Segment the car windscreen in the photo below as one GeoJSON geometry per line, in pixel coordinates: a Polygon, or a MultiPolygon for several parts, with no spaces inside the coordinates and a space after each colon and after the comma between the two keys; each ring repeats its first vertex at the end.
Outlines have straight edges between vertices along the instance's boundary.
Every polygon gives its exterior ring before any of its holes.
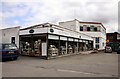
{"type": "Polygon", "coordinates": [[[15,44],[3,44],[2,46],[4,47],[1,49],[6,50],[13,50],[11,49],[15,50],[14,49],[16,50],[17,48],[15,44]]]}

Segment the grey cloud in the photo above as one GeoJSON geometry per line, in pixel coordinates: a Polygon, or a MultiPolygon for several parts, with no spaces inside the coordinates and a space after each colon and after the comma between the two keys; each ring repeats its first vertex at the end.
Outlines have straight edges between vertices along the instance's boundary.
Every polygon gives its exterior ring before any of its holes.
{"type": "MultiPolygon", "coordinates": [[[[120,17],[120,2],[119,0],[118,7],[118,17],[120,17]]],[[[118,18],[118,31],[120,34],[120,18],[118,18]]]]}
{"type": "Polygon", "coordinates": [[[86,2],[86,3],[84,6],[83,4],[79,2],[80,3],[76,2],[64,2],[63,6],[65,6],[64,10],[65,9],[66,10],[67,8],[68,13],[70,13],[72,17],[76,17],[82,20],[91,21],[89,20],[94,21],[98,21],[106,23],[111,22],[116,22],[117,21],[117,17],[116,17],[114,12],[115,12],[114,8],[111,9],[109,6],[109,4],[111,4],[111,2],[86,2]],[[91,10],[93,9],[88,7],[93,6],[97,9],[95,10],[91,10]],[[106,6],[107,4],[108,6],[106,6]]]}
{"type": "MultiPolygon", "coordinates": [[[[23,3],[26,5],[30,8],[31,12],[33,15],[29,17],[23,19],[29,20],[27,21],[31,22],[35,21],[35,23],[38,22],[49,22],[56,23],[62,20],[69,20],[77,18],[78,19],[84,21],[96,21],[101,22],[106,25],[109,24],[111,28],[115,28],[111,26],[116,25],[117,21],[117,18],[119,17],[116,16],[117,12],[115,8],[110,5],[111,4],[113,3],[110,2],[105,1],[107,2],[103,1],[105,0],[100,0],[94,1],[96,0],[90,0],[93,2],[91,2],[87,0],[85,0],[86,2],[78,0],[57,0],[57,5],[53,6],[55,5],[47,2],[45,1],[47,0],[43,0],[40,2],[34,2],[29,4],[29,2],[27,3],[23,3]],[[39,6],[34,6],[37,5],[39,6]]],[[[22,5],[20,6],[18,4],[18,7],[23,7],[22,5]]],[[[108,29],[108,31],[110,31],[113,29],[108,29]]]]}

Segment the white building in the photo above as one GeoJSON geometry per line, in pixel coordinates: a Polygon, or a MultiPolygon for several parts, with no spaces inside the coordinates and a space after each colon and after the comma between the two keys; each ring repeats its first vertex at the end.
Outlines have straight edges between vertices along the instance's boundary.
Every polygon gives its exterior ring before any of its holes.
{"type": "Polygon", "coordinates": [[[47,57],[59,56],[69,54],[75,54],[79,53],[83,51],[88,51],[93,49],[93,38],[90,36],[86,34],[81,33],[74,30],[72,30],[68,28],[66,28],[62,26],[49,23],[42,23],[44,24],[40,24],[32,26],[26,28],[20,29],[20,41],[21,53],[24,55],[36,56],[40,56],[44,57],[42,56],[49,58],[47,57]]]}
{"type": "Polygon", "coordinates": [[[100,50],[104,49],[106,45],[106,29],[103,25],[102,23],[94,22],[82,22],[76,19],[74,20],[62,22],[58,22],[60,23],[58,24],[64,27],[78,32],[84,34],[91,36],[94,40],[94,48],[96,48],[100,50]]]}
{"type": "Polygon", "coordinates": [[[92,22],[81,22],[75,19],[75,20],[63,22],[60,22],[59,25],[57,25],[49,23],[45,23],[32,26],[21,29],[19,28],[21,27],[16,27],[4,29],[1,29],[0,31],[1,37],[2,35],[1,42],[4,43],[15,43],[19,48],[20,46],[21,54],[24,55],[33,56],[46,57],[47,59],[51,57],[61,56],[66,55],[64,56],[71,54],[78,54],[82,52],[82,53],[87,51],[93,50],[93,48],[95,48],[104,49],[106,42],[106,30],[102,23],[92,22]]]}
{"type": "Polygon", "coordinates": [[[18,46],[16,47],[19,47],[19,31],[20,27],[14,27],[10,28],[0,29],[0,35],[1,35],[0,39],[0,43],[14,43],[18,46]]]}

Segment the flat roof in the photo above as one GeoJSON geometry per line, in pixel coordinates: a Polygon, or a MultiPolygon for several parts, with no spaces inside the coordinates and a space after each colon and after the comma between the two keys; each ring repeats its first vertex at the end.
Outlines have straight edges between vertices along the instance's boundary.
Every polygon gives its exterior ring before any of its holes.
{"type": "Polygon", "coordinates": [[[9,27],[0,29],[1,30],[5,30],[9,29],[20,28],[22,26],[18,26],[14,27],[9,27]]]}

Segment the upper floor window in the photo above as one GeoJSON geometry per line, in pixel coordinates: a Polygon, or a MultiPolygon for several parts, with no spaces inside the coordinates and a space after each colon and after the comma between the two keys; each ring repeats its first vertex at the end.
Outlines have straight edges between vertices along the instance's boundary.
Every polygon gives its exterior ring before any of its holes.
{"type": "Polygon", "coordinates": [[[90,27],[90,31],[94,31],[94,26],[92,24],[90,27]]]}
{"type": "Polygon", "coordinates": [[[90,31],[90,27],[87,27],[87,31],[90,31]]]}
{"type": "Polygon", "coordinates": [[[94,27],[94,31],[97,31],[97,27],[94,27]]]}
{"type": "Polygon", "coordinates": [[[96,49],[99,49],[99,45],[96,45],[96,49]]]}
{"type": "Polygon", "coordinates": [[[96,43],[99,43],[99,37],[96,38],[96,43]]]}
{"type": "Polygon", "coordinates": [[[80,26],[80,31],[87,31],[96,32],[100,32],[100,31],[105,32],[105,30],[103,31],[103,28],[101,31],[101,26],[96,26],[92,25],[88,26],[89,25],[82,25],[84,26],[80,26]]]}
{"type": "Polygon", "coordinates": [[[83,26],[80,26],[80,31],[83,31],[83,26]]]}

